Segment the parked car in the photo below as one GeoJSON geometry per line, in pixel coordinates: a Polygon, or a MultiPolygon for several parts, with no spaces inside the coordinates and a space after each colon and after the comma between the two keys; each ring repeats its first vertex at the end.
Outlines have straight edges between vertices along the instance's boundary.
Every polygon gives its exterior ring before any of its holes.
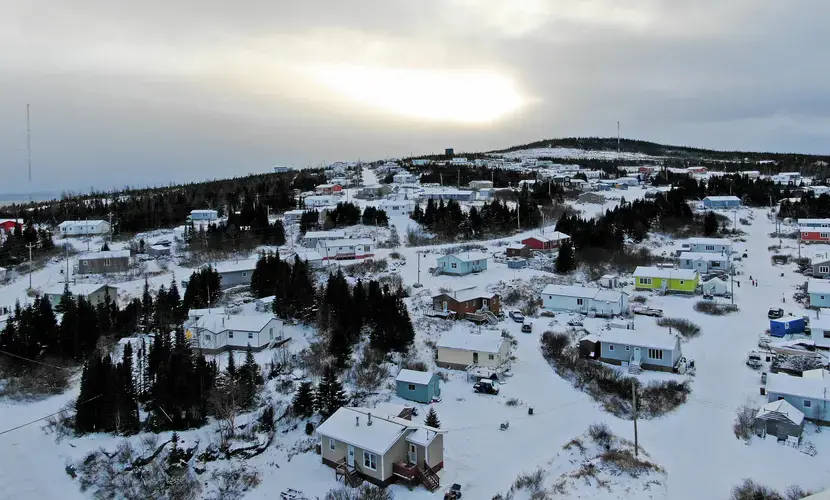
{"type": "Polygon", "coordinates": [[[533,323],[531,319],[527,318],[523,321],[523,323],[521,329],[522,333],[532,333],[532,327],[533,323]]]}
{"type": "Polygon", "coordinates": [[[577,327],[582,327],[584,324],[581,318],[575,318],[570,320],[567,323],[568,326],[577,327]]]}
{"type": "Polygon", "coordinates": [[[663,317],[663,312],[661,309],[644,307],[640,306],[632,308],[632,312],[635,314],[650,316],[655,317],[663,317]]]}
{"type": "Polygon", "coordinates": [[[768,318],[771,319],[776,319],[781,318],[784,316],[784,312],[782,308],[771,307],[768,312],[768,318]]]}
{"type": "Polygon", "coordinates": [[[524,316],[520,311],[516,310],[511,310],[509,313],[510,318],[519,323],[523,323],[525,318],[524,317],[524,316]]]}
{"type": "Polygon", "coordinates": [[[752,368],[760,368],[762,365],[762,358],[760,353],[756,351],[750,351],[747,356],[746,364],[752,368]]]}
{"type": "Polygon", "coordinates": [[[499,392],[499,388],[495,384],[493,380],[487,379],[481,379],[473,386],[474,392],[484,394],[488,394],[497,395],[499,392]]]}

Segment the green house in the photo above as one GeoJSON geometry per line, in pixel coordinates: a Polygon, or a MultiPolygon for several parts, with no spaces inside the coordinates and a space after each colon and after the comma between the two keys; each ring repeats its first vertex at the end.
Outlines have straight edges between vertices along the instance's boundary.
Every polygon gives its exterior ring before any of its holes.
{"type": "Polygon", "coordinates": [[[638,266],[634,272],[635,284],[635,290],[652,290],[665,292],[682,293],[695,293],[700,281],[700,277],[697,271],[690,269],[679,269],[655,267],[638,266]]]}

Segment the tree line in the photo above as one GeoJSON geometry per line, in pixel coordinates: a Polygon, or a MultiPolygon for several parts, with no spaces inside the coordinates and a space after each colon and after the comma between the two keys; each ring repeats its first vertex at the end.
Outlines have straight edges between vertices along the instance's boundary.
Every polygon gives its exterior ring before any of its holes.
{"type": "Polygon", "coordinates": [[[251,276],[251,291],[255,297],[260,298],[270,296],[274,296],[272,307],[274,313],[283,320],[298,319],[305,322],[310,322],[315,318],[317,307],[317,291],[315,281],[307,261],[303,261],[296,256],[292,263],[285,261],[276,253],[267,253],[261,255],[251,276]]]}
{"type": "Polygon", "coordinates": [[[28,245],[32,245],[32,260],[55,254],[56,250],[51,231],[44,228],[35,228],[30,221],[24,225],[17,225],[14,230],[4,238],[0,237],[0,267],[12,267],[28,261],[30,255],[28,245]]]}
{"type": "Polygon", "coordinates": [[[329,230],[342,227],[346,227],[361,224],[369,226],[377,226],[386,227],[388,224],[388,215],[384,210],[369,206],[365,207],[362,211],[358,205],[350,202],[340,202],[332,209],[328,210],[322,223],[320,221],[320,215],[319,211],[312,209],[307,210],[301,215],[299,223],[301,233],[304,234],[308,231],[313,230],[329,230]]]}

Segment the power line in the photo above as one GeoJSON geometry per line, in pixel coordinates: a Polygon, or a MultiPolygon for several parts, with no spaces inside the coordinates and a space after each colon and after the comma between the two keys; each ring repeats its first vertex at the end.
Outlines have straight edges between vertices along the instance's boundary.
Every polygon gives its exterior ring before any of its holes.
{"type": "MultiPolygon", "coordinates": [[[[2,435],[38,422],[59,414],[65,410],[60,410],[56,412],[34,420],[17,426],[15,427],[0,431],[0,435],[2,435]]],[[[85,404],[94,400],[104,395],[100,394],[81,402],[76,404],[76,407],[80,405],[85,404]]]]}
{"type": "Polygon", "coordinates": [[[72,372],[72,369],[58,366],[42,362],[15,354],[2,350],[0,350],[0,354],[5,354],[9,356],[17,358],[37,364],[57,369],[62,370],[68,371],[72,372]]]}

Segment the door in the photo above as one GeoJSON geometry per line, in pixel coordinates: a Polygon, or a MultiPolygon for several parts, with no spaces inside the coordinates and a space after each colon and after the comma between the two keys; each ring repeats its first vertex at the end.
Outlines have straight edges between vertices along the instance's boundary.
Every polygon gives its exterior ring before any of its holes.
{"type": "Polygon", "coordinates": [[[442,308],[445,313],[448,311],[448,305],[447,301],[442,301],[442,308]]]}
{"type": "Polygon", "coordinates": [[[473,364],[478,364],[479,356],[477,352],[474,352],[473,355],[473,364]]]}
{"type": "Polygon", "coordinates": [[[347,463],[349,467],[354,467],[355,463],[355,450],[353,446],[352,445],[348,445],[347,456],[347,463]]]}
{"type": "Polygon", "coordinates": [[[488,299],[482,299],[482,309],[487,310],[489,310],[489,303],[488,299]]]}
{"type": "Polygon", "coordinates": [[[415,445],[411,443],[409,445],[409,452],[408,457],[410,465],[411,464],[416,464],[417,466],[417,450],[416,445],[415,445]]]}
{"type": "Polygon", "coordinates": [[[634,350],[634,361],[636,362],[640,362],[641,360],[641,348],[639,347],[635,347],[634,350]]]}

